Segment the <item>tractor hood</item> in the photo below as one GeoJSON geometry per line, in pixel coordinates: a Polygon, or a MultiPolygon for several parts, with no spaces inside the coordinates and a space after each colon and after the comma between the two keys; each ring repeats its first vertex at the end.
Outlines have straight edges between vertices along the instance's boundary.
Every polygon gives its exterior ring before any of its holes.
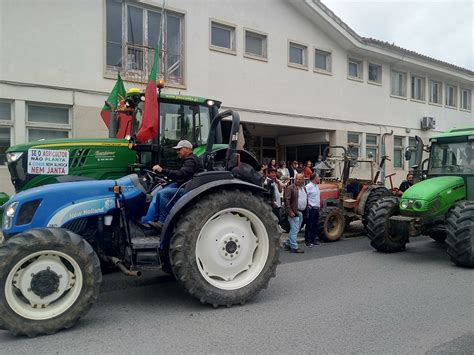
{"type": "Polygon", "coordinates": [[[405,215],[418,216],[424,215],[429,216],[429,219],[433,219],[439,216],[443,216],[455,202],[466,198],[466,189],[464,181],[461,177],[453,176],[444,176],[429,179],[418,183],[409,188],[402,196],[400,203],[400,212],[405,215]]]}
{"type": "Polygon", "coordinates": [[[61,227],[70,222],[80,218],[107,214],[110,210],[116,208],[116,196],[113,190],[115,184],[120,185],[122,198],[133,206],[140,199],[145,200],[146,192],[140,184],[137,174],[132,174],[116,180],[98,180],[71,182],[41,186],[24,191],[12,196],[5,205],[2,228],[5,235],[13,235],[32,228],[51,227],[61,227]]]}
{"type": "Polygon", "coordinates": [[[104,139],[65,139],[43,140],[25,143],[12,146],[5,153],[20,152],[24,152],[31,148],[44,149],[61,149],[61,148],[65,149],[76,146],[101,146],[105,147],[110,146],[128,146],[128,140],[122,139],[102,138],[104,139]]]}
{"type": "Polygon", "coordinates": [[[412,186],[403,194],[402,199],[412,199],[431,200],[437,197],[443,191],[457,187],[460,185],[464,185],[464,181],[461,177],[455,176],[445,176],[441,177],[437,177],[422,181],[412,186]]]}

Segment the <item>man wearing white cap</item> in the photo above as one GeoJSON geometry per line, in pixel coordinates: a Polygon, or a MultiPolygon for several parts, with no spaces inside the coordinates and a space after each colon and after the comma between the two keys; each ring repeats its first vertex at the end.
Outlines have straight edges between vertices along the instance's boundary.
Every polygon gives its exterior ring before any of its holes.
{"type": "Polygon", "coordinates": [[[169,204],[170,201],[176,193],[181,185],[192,179],[195,174],[204,170],[201,160],[193,154],[192,150],[193,148],[192,144],[187,140],[182,140],[172,149],[175,149],[180,160],[184,161],[180,169],[174,170],[164,168],[159,165],[152,166],[153,171],[161,174],[175,181],[175,183],[168,185],[157,193],[150,204],[147,214],[142,218],[141,222],[144,224],[148,223],[160,230],[162,227],[171,208],[169,204]],[[159,207],[158,215],[156,210],[157,206],[159,207]],[[154,221],[158,217],[158,222],[154,221]]]}

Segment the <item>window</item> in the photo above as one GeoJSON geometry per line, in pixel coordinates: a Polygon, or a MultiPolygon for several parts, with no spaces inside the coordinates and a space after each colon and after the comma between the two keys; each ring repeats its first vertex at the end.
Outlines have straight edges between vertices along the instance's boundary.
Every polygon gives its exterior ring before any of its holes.
{"type": "Polygon", "coordinates": [[[360,156],[359,152],[360,144],[360,138],[361,134],[360,133],[352,132],[348,132],[347,140],[348,142],[349,150],[348,152],[351,157],[355,159],[360,156]]]}
{"type": "Polygon", "coordinates": [[[184,20],[182,15],[167,11],[164,17],[161,13],[161,9],[153,9],[141,7],[138,3],[130,1],[112,0],[106,0],[106,62],[108,72],[119,71],[128,79],[146,83],[153,62],[155,47],[160,45],[159,75],[165,79],[167,83],[183,84],[183,67],[184,63],[183,48],[184,37],[183,24],[184,20]]]}
{"type": "Polygon", "coordinates": [[[299,67],[307,67],[307,46],[300,44],[295,43],[293,42],[289,42],[289,61],[290,65],[296,66],[299,67]]]}
{"type": "Polygon", "coordinates": [[[366,157],[369,158],[373,159],[373,161],[377,161],[378,159],[378,137],[377,135],[367,134],[366,137],[366,157]]]}
{"type": "Polygon", "coordinates": [[[245,55],[262,59],[267,59],[267,37],[265,34],[254,32],[249,30],[245,30],[245,38],[244,51],[245,55]]]}
{"type": "Polygon", "coordinates": [[[425,78],[419,77],[421,76],[412,75],[411,80],[411,98],[415,100],[425,101],[425,78]]]}
{"type": "Polygon", "coordinates": [[[37,104],[27,104],[27,121],[28,141],[33,141],[45,139],[68,138],[71,129],[70,122],[70,111],[68,107],[54,106],[49,106],[37,104]]]}
{"type": "Polygon", "coordinates": [[[446,106],[451,107],[457,107],[457,87],[453,85],[446,84],[446,106]]]}
{"type": "Polygon", "coordinates": [[[470,111],[471,109],[471,90],[467,89],[461,89],[461,109],[468,110],[470,111]]]}
{"type": "Polygon", "coordinates": [[[403,72],[393,71],[392,70],[391,77],[391,94],[395,96],[404,97],[406,97],[406,82],[407,74],[403,72]]]}
{"type": "Polygon", "coordinates": [[[429,83],[430,91],[430,95],[429,102],[432,103],[437,104],[441,104],[442,102],[442,86],[441,82],[433,80],[430,80],[429,83]]]}
{"type": "Polygon", "coordinates": [[[0,165],[6,165],[6,158],[5,151],[10,147],[11,143],[11,133],[12,119],[11,104],[10,102],[0,101],[0,165]]]}
{"type": "Polygon", "coordinates": [[[396,168],[403,168],[403,143],[404,137],[399,136],[395,136],[394,139],[394,144],[393,163],[393,167],[396,168]]]}
{"type": "Polygon", "coordinates": [[[364,63],[360,60],[349,58],[348,63],[348,77],[354,79],[362,80],[362,65],[364,63]]]}
{"type": "Polygon", "coordinates": [[[382,66],[377,64],[369,63],[368,66],[368,81],[373,83],[377,83],[380,84],[382,79],[382,66]]]}
{"type": "Polygon", "coordinates": [[[331,61],[332,57],[330,52],[325,51],[317,49],[315,49],[314,66],[315,71],[320,71],[330,73],[332,69],[331,66],[331,61]]]}
{"type": "Polygon", "coordinates": [[[235,44],[235,27],[231,25],[223,24],[215,21],[211,21],[211,38],[210,40],[212,49],[220,50],[226,52],[231,52],[235,53],[236,49],[235,44]]]}

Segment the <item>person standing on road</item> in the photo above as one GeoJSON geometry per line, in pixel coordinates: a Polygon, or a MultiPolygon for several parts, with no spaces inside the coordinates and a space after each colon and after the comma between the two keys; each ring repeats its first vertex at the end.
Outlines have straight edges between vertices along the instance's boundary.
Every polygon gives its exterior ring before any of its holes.
{"type": "Polygon", "coordinates": [[[404,192],[408,189],[413,185],[413,181],[414,177],[412,172],[409,172],[406,177],[406,180],[403,181],[399,187],[399,191],[404,192]]]}
{"type": "Polygon", "coordinates": [[[320,243],[316,242],[317,229],[319,221],[320,200],[319,179],[319,174],[313,173],[310,177],[310,182],[306,185],[306,189],[308,197],[308,219],[306,224],[305,233],[305,244],[309,249],[320,243]]]}
{"type": "Polygon", "coordinates": [[[271,204],[273,211],[273,213],[277,216],[279,223],[281,219],[281,198],[283,191],[283,187],[284,189],[283,183],[277,177],[277,172],[274,168],[269,167],[267,171],[267,175],[269,180],[271,181],[273,193],[272,204],[271,204]]]}
{"type": "Polygon", "coordinates": [[[287,187],[284,198],[286,211],[288,215],[288,219],[290,226],[290,231],[288,235],[288,239],[285,245],[285,250],[289,250],[293,253],[304,253],[304,251],[298,247],[297,240],[297,235],[300,229],[303,219],[303,215],[306,211],[308,202],[306,189],[304,185],[304,175],[300,173],[296,175],[294,184],[287,187]]]}
{"type": "Polygon", "coordinates": [[[312,162],[309,160],[308,160],[305,165],[303,172],[305,180],[306,179],[310,179],[310,177],[312,173],[312,162]]]}

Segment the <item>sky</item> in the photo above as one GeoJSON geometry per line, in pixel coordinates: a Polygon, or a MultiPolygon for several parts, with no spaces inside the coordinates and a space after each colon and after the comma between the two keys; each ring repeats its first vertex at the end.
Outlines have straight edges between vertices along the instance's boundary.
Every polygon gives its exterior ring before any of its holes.
{"type": "Polygon", "coordinates": [[[404,48],[474,71],[474,0],[336,0],[322,0],[322,2],[355,31],[359,35],[389,42],[404,48]]]}

